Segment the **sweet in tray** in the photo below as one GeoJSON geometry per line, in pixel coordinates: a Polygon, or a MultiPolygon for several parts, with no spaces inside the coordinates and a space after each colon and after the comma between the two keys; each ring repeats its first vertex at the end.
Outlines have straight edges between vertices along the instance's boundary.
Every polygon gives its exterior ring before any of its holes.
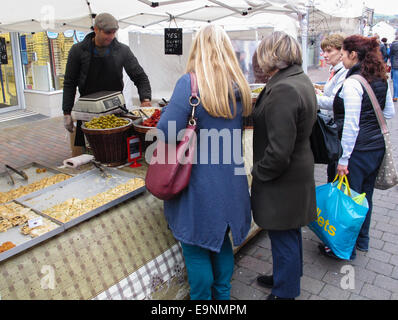
{"type": "Polygon", "coordinates": [[[4,204],[0,206],[0,232],[4,232],[13,227],[21,225],[27,222],[28,218],[27,213],[31,210],[13,202],[11,203],[4,204]]]}
{"type": "Polygon", "coordinates": [[[49,208],[42,211],[45,214],[52,217],[57,220],[65,223],[95,209],[112,201],[145,185],[144,179],[139,178],[133,178],[125,183],[91,197],[82,200],[77,198],[71,198],[59,204],[57,204],[49,208]]]}
{"type": "Polygon", "coordinates": [[[10,202],[2,205],[0,205],[0,232],[5,232],[9,229],[17,226],[21,226],[20,232],[25,235],[29,235],[33,238],[37,237],[50,231],[58,227],[58,225],[46,218],[40,216],[30,209],[20,205],[14,202],[10,202]],[[28,220],[37,218],[42,217],[42,225],[33,228],[29,228],[28,220]]]}
{"type": "Polygon", "coordinates": [[[15,245],[14,243],[10,241],[7,241],[3,243],[0,246],[0,253],[4,252],[16,246],[15,245]]]}
{"type": "Polygon", "coordinates": [[[7,192],[0,192],[0,204],[5,203],[23,196],[36,191],[47,187],[57,183],[65,180],[71,178],[71,176],[66,174],[57,174],[50,177],[47,177],[40,180],[32,183],[28,185],[19,187],[11,190],[7,192]]]}

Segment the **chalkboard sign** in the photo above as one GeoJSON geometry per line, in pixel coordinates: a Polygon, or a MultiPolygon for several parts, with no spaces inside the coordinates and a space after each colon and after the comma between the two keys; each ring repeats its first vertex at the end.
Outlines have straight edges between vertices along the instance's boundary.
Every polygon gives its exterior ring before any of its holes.
{"type": "Polygon", "coordinates": [[[6,43],[6,39],[2,37],[0,37],[0,63],[3,64],[8,64],[7,52],[6,43]]]}
{"type": "Polygon", "coordinates": [[[182,28],[165,28],[165,54],[182,55],[182,28]]]}
{"type": "Polygon", "coordinates": [[[139,167],[142,165],[138,163],[136,161],[142,157],[142,153],[141,142],[138,136],[133,136],[128,138],[127,137],[128,157],[128,161],[130,162],[134,162],[129,166],[132,167],[139,167]]]}

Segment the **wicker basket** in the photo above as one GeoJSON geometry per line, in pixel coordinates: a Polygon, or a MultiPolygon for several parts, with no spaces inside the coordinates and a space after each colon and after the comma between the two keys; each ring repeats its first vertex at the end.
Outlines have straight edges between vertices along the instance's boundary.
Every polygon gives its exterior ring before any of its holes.
{"type": "Polygon", "coordinates": [[[112,166],[116,166],[121,165],[127,162],[127,139],[130,135],[130,129],[133,124],[132,120],[127,118],[122,118],[130,122],[126,125],[121,127],[106,129],[87,129],[83,123],[81,128],[86,137],[93,152],[95,159],[100,162],[112,166]]]}

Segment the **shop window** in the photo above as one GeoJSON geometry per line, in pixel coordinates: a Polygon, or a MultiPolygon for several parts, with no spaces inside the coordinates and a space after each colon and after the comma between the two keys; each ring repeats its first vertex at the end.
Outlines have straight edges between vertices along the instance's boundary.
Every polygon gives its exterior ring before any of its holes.
{"type": "Polygon", "coordinates": [[[11,38],[9,33],[0,33],[0,109],[6,107],[13,106],[18,104],[16,86],[14,70],[14,66],[11,45],[11,38]]]}
{"type": "Polygon", "coordinates": [[[25,89],[44,91],[62,90],[63,86],[65,70],[69,51],[72,45],[83,38],[80,32],[70,31],[62,33],[43,32],[24,34],[20,34],[20,41],[21,57],[23,69],[25,89]]]}

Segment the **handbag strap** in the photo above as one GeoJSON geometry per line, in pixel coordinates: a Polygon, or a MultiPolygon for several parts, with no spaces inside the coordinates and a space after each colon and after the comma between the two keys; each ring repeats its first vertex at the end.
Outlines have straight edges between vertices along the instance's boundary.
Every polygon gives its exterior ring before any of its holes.
{"type": "Polygon", "coordinates": [[[198,96],[198,86],[196,74],[194,72],[190,72],[189,75],[190,75],[191,85],[191,95],[193,98],[197,98],[198,96]]]}
{"type": "Polygon", "coordinates": [[[365,89],[371,101],[373,107],[380,127],[383,135],[388,134],[389,132],[384,115],[382,111],[378,101],[373,90],[367,80],[362,76],[358,74],[356,74],[349,77],[355,79],[361,83],[365,89]]]}
{"type": "Polygon", "coordinates": [[[198,95],[198,86],[196,74],[193,72],[189,72],[191,85],[191,94],[189,98],[189,102],[192,107],[192,112],[191,116],[189,120],[189,124],[192,125],[196,125],[196,121],[194,117],[195,112],[195,108],[200,104],[200,98],[198,95]],[[197,102],[193,102],[194,99],[198,101],[197,102]]]}

